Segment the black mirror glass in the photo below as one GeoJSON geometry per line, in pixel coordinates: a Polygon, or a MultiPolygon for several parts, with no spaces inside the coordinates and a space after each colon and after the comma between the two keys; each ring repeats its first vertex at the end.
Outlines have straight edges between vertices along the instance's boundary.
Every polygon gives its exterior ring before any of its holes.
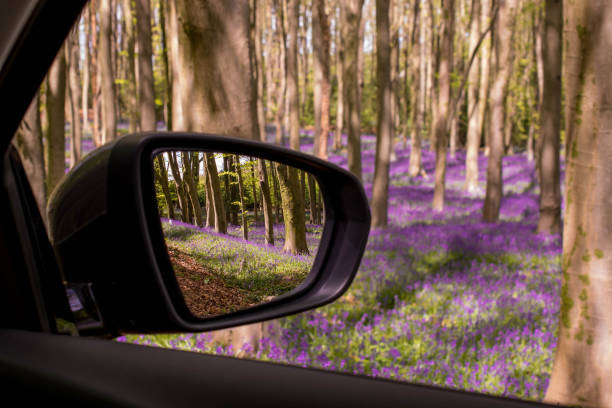
{"type": "Polygon", "coordinates": [[[287,165],[250,156],[198,151],[167,151],[156,154],[153,162],[157,203],[168,254],[180,288],[190,312],[196,317],[206,317],[233,312],[267,302],[298,287],[311,271],[323,228],[325,216],[322,198],[317,181],[311,174],[287,165]]]}

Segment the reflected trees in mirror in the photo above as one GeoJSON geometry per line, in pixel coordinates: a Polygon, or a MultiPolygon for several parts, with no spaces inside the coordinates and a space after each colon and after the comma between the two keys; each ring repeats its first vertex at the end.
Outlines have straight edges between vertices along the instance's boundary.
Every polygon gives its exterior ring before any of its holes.
{"type": "Polygon", "coordinates": [[[160,153],[153,160],[157,203],[168,253],[180,287],[190,311],[196,316],[201,317],[223,314],[247,308],[270,300],[298,287],[310,273],[324,224],[324,209],[320,190],[315,177],[291,166],[252,157],[232,154],[190,151],[169,151],[160,153]]]}

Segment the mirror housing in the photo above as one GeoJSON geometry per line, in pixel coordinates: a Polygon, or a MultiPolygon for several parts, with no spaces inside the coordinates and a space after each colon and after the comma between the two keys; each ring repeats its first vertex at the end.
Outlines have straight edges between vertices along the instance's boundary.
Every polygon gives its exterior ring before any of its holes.
{"type": "Polygon", "coordinates": [[[168,132],[149,132],[125,136],[92,152],[63,179],[50,198],[48,208],[50,236],[59,261],[65,283],[88,285],[105,329],[113,336],[120,333],[199,332],[236,326],[293,314],[331,302],[344,293],[354,278],[366,245],[370,224],[370,212],[365,193],[358,179],[342,168],[312,156],[274,145],[242,139],[205,134],[168,132]],[[326,222],[311,273],[299,287],[268,302],[229,314],[198,318],[191,314],[184,301],[165,247],[154,188],[153,159],[156,153],[169,150],[194,150],[248,155],[289,165],[312,174],[319,184],[325,207],[326,222]]]}

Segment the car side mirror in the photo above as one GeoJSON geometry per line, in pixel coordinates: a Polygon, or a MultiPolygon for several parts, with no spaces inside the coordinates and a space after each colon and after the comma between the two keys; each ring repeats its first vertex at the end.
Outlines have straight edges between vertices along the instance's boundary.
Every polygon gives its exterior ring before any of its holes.
{"type": "Polygon", "coordinates": [[[353,280],[366,244],[370,225],[370,213],[363,187],[353,175],[339,167],[306,154],[259,142],[205,134],[166,132],[150,132],[125,136],[92,152],[63,179],[51,196],[48,207],[50,235],[66,285],[79,288],[78,293],[87,293],[87,302],[106,331],[112,334],[132,332],[197,332],[230,327],[274,318],[306,310],[331,302],[343,293],[353,280]],[[277,237],[275,245],[269,242],[264,226],[258,225],[253,212],[264,207],[262,189],[258,200],[256,183],[264,183],[266,174],[270,188],[277,181],[276,193],[268,191],[271,205],[276,204],[277,237]],[[303,226],[306,218],[315,222],[306,228],[310,244],[296,246],[286,228],[295,216],[303,226]],[[283,207],[292,197],[301,203],[298,210],[283,207]],[[236,212],[238,220],[230,218],[236,214],[219,213],[224,205],[236,212]],[[239,300],[223,298],[226,289],[239,300]],[[253,186],[250,193],[244,192],[246,181],[253,186]],[[252,235],[248,239],[249,222],[252,235]]]}

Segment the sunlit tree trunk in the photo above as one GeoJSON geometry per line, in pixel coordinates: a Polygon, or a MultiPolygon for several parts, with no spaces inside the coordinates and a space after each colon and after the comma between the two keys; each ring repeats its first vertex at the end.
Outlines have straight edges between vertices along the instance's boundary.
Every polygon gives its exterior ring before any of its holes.
{"type": "Polygon", "coordinates": [[[494,46],[496,67],[490,98],[491,102],[490,131],[489,144],[490,148],[487,169],[486,195],[483,207],[483,221],[488,222],[494,222],[498,221],[503,189],[502,168],[502,160],[504,148],[504,102],[509,80],[510,69],[509,52],[512,29],[512,20],[517,0],[499,0],[499,7],[495,24],[494,46]]]}
{"type": "Polygon", "coordinates": [[[308,253],[308,249],[305,234],[305,213],[303,201],[300,199],[301,195],[300,188],[299,179],[297,174],[298,170],[290,166],[287,166],[279,163],[275,163],[275,168],[278,179],[283,211],[283,218],[285,226],[285,241],[283,249],[284,252],[295,254],[304,254],[308,253]]]}
{"type": "Polygon", "coordinates": [[[360,93],[360,88],[358,70],[358,54],[361,47],[359,33],[355,28],[360,26],[363,3],[363,0],[341,0],[342,14],[341,33],[344,51],[344,57],[342,63],[344,85],[343,83],[343,89],[348,131],[348,148],[347,152],[348,160],[348,168],[360,181],[362,177],[361,160],[360,131],[360,105],[359,101],[360,93]]]}
{"type": "MultiPolygon", "coordinates": [[[[612,3],[605,1],[580,2],[576,1],[564,1],[563,15],[566,49],[564,69],[565,87],[566,159],[566,203],[564,219],[560,324],[553,369],[545,400],[556,404],[593,407],[612,407],[612,347],[612,295],[612,241],[609,236],[612,229],[612,215],[610,208],[612,201],[612,146],[610,142],[612,131],[612,91],[610,51],[612,47],[612,3]]],[[[547,6],[547,13],[559,14],[553,7],[561,7],[557,1],[547,6]]],[[[556,25],[555,20],[546,23],[551,30],[556,25]]]]}
{"type": "Polygon", "coordinates": [[[276,106],[275,125],[276,131],[275,140],[276,144],[281,145],[283,144],[283,120],[286,108],[285,105],[287,90],[287,63],[286,40],[286,34],[285,29],[283,0],[275,0],[274,4],[278,21],[277,27],[276,27],[278,47],[278,69],[280,80],[280,84],[277,88],[276,101],[276,106]]]}
{"type": "Polygon", "coordinates": [[[309,196],[310,224],[316,224],[320,222],[318,220],[317,207],[316,183],[314,177],[309,173],[307,177],[308,182],[309,196]]]}
{"type": "Polygon", "coordinates": [[[156,157],[157,166],[159,170],[158,177],[166,203],[168,211],[168,215],[169,219],[175,219],[174,208],[173,201],[172,200],[168,182],[168,172],[162,155],[161,154],[156,157]]]}
{"type": "Polygon", "coordinates": [[[66,71],[65,52],[63,47],[58,54],[47,76],[46,108],[47,120],[47,133],[46,137],[47,145],[45,150],[46,156],[46,187],[47,195],[51,193],[59,181],[65,173],[65,103],[66,81],[66,71]]]}
{"type": "Polygon", "coordinates": [[[189,208],[189,203],[186,191],[178,164],[176,156],[176,152],[173,151],[167,154],[170,167],[175,184],[179,207],[181,211],[181,219],[185,222],[189,222],[189,216],[188,218],[189,208]]]}
{"type": "Polygon", "coordinates": [[[450,85],[453,60],[454,11],[455,0],[444,0],[442,4],[443,21],[444,27],[441,39],[440,52],[440,58],[438,72],[438,92],[436,100],[435,124],[434,128],[435,134],[435,148],[436,154],[435,181],[433,201],[433,207],[434,211],[442,211],[444,208],[444,202],[446,171],[446,156],[448,141],[448,120],[451,91],[450,85]]]}
{"type": "Polygon", "coordinates": [[[100,18],[100,37],[98,66],[101,76],[102,128],[101,143],[104,144],[114,139],[116,135],[117,120],[116,103],[116,93],[114,81],[112,47],[112,27],[113,11],[111,7],[111,0],[100,0],[100,6],[99,12],[100,18]]]}
{"type": "Polygon", "coordinates": [[[375,167],[374,177],[372,185],[372,200],[371,204],[372,214],[372,228],[381,228],[387,226],[388,214],[388,197],[390,157],[392,145],[392,117],[391,112],[392,94],[390,72],[390,46],[389,23],[389,0],[376,0],[376,44],[377,56],[378,110],[375,167]]]}
{"type": "Polygon", "coordinates": [[[81,96],[82,124],[82,129],[84,134],[92,131],[90,127],[88,114],[89,110],[89,99],[90,77],[90,51],[89,40],[91,35],[89,29],[90,25],[89,20],[89,9],[85,8],[82,20],[83,22],[83,32],[85,40],[81,49],[80,47],[80,54],[82,54],[84,58],[82,68],[83,80],[81,96]]]}
{"type": "Polygon", "coordinates": [[[214,157],[212,153],[205,153],[204,155],[207,177],[207,181],[209,184],[211,191],[211,195],[209,199],[212,205],[214,213],[214,223],[215,231],[223,234],[227,233],[227,226],[224,206],[221,195],[219,179],[216,165],[214,157]]]}
{"type": "Polygon", "coordinates": [[[424,3],[425,0],[419,0],[420,7],[419,34],[419,74],[418,97],[415,108],[415,125],[412,133],[409,172],[409,177],[415,177],[423,172],[422,163],[422,156],[421,152],[422,148],[422,133],[425,123],[426,84],[427,76],[426,47],[427,49],[426,34],[426,19],[427,8],[424,3]]]}
{"type": "Polygon", "coordinates": [[[241,167],[240,160],[239,156],[235,155],[234,158],[234,168],[237,176],[239,191],[240,210],[241,218],[241,222],[243,238],[244,240],[248,240],[248,226],[246,220],[246,210],[244,200],[244,184],[243,180],[241,167]]]}
{"type": "MultiPolygon", "coordinates": [[[[490,50],[492,39],[491,41],[492,36],[490,34],[484,41],[481,47],[480,64],[480,79],[478,89],[478,116],[479,118],[478,129],[480,133],[480,140],[485,139],[485,143],[486,147],[485,151],[485,155],[488,155],[488,136],[490,133],[490,129],[488,129],[488,120],[485,120],[487,116],[487,110],[489,94],[489,77],[491,57],[490,50]]],[[[480,0],[481,10],[480,26],[485,27],[489,24],[490,14],[490,0],[480,0]]]]}
{"type": "Polygon", "coordinates": [[[257,159],[258,173],[259,184],[262,195],[263,209],[265,232],[265,239],[267,244],[274,244],[273,223],[273,208],[272,204],[266,167],[266,162],[262,159],[257,159]]]}
{"type": "MultiPolygon", "coordinates": [[[[203,221],[202,212],[197,193],[197,184],[192,170],[193,165],[192,161],[195,154],[196,153],[184,152],[182,154],[183,176],[183,180],[189,200],[191,204],[191,208],[195,223],[198,226],[204,226],[203,221]]],[[[197,155],[194,159],[197,160],[197,155]]]]}
{"type": "Polygon", "coordinates": [[[330,102],[330,58],[329,54],[330,42],[330,34],[328,20],[325,10],[325,0],[315,0],[312,7],[313,8],[312,17],[313,25],[312,32],[314,60],[314,108],[315,142],[315,153],[319,158],[327,159],[327,153],[330,124],[329,116],[330,102]]]}
{"type": "Polygon", "coordinates": [[[82,135],[81,118],[79,114],[79,106],[81,103],[81,84],[79,72],[79,62],[80,56],[79,51],[78,36],[79,34],[77,25],[70,34],[65,45],[68,74],[68,86],[70,113],[70,168],[80,161],[82,149],[82,135]]]}
{"type": "Polygon", "coordinates": [[[43,220],[46,220],[46,197],[45,176],[43,146],[42,139],[41,120],[39,110],[39,94],[37,93],[30,105],[17,131],[14,140],[15,145],[20,154],[21,160],[39,210],[43,220]]]}
{"type": "Polygon", "coordinates": [[[288,7],[288,29],[289,41],[287,47],[287,87],[289,106],[289,133],[290,147],[295,150],[300,150],[299,131],[299,114],[300,110],[299,105],[298,78],[298,30],[299,0],[289,0],[288,7]]]}
{"type": "Polygon", "coordinates": [[[253,196],[253,200],[254,220],[256,224],[258,217],[258,207],[259,203],[256,185],[255,170],[254,164],[254,160],[251,156],[250,159],[250,166],[249,166],[251,170],[251,187],[253,196]]]}
{"type": "MultiPolygon", "coordinates": [[[[469,193],[475,193],[478,189],[478,155],[481,139],[479,100],[479,71],[477,66],[471,68],[469,73],[467,97],[468,99],[468,123],[466,153],[465,188],[469,193]]],[[[479,0],[473,0],[472,20],[470,27],[469,49],[471,54],[477,44],[481,29],[480,4],[479,0]]]]}
{"type": "Polygon", "coordinates": [[[560,180],[560,159],[561,99],[562,32],[563,27],[562,8],[562,0],[546,0],[544,55],[544,83],[542,107],[540,115],[540,136],[542,140],[540,158],[540,211],[538,223],[538,233],[555,234],[561,232],[561,203],[560,180]]]}

